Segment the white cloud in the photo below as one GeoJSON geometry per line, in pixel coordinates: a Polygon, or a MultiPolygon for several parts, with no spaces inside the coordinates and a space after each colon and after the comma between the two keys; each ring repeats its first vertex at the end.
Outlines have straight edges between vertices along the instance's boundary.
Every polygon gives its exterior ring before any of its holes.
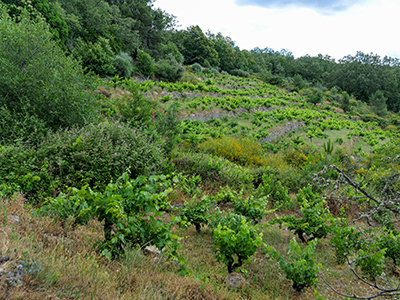
{"type": "Polygon", "coordinates": [[[400,7],[399,1],[393,0],[372,0],[363,4],[354,5],[348,9],[332,15],[322,15],[310,8],[289,7],[278,9],[234,5],[235,0],[205,0],[201,1],[189,0],[156,0],[154,5],[176,16],[183,29],[191,25],[199,25],[203,31],[209,30],[214,33],[220,32],[226,36],[230,36],[240,48],[250,50],[256,47],[263,48],[268,47],[278,50],[285,48],[293,52],[296,57],[308,54],[314,56],[320,53],[329,55],[337,59],[341,58],[346,55],[355,55],[357,50],[367,53],[374,52],[381,56],[398,54],[400,52],[397,32],[400,7]]]}

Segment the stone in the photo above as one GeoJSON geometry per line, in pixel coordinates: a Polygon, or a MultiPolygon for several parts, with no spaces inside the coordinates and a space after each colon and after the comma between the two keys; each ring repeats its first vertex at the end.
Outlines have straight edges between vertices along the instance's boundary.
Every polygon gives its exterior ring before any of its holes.
{"type": "Polygon", "coordinates": [[[148,255],[161,256],[162,254],[160,250],[155,246],[146,246],[144,249],[145,254],[148,255]]]}
{"type": "Polygon", "coordinates": [[[243,288],[246,283],[246,281],[243,275],[239,273],[231,273],[226,277],[224,281],[227,285],[229,289],[239,289],[243,288]]]}
{"type": "Polygon", "coordinates": [[[18,216],[14,215],[10,215],[9,218],[9,220],[15,223],[19,223],[20,222],[20,218],[18,216]]]}

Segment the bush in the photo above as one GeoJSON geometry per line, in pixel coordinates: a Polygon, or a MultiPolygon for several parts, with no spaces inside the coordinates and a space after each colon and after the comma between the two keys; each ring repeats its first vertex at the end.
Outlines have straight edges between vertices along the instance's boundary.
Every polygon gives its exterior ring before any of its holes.
{"type": "Polygon", "coordinates": [[[7,138],[0,135],[0,140],[8,140],[20,137],[28,138],[38,134],[42,131],[44,126],[55,129],[68,126],[79,125],[96,120],[98,116],[97,111],[98,106],[93,95],[87,92],[94,83],[93,79],[84,75],[82,68],[72,57],[66,57],[63,52],[52,39],[52,35],[49,31],[46,23],[40,18],[31,17],[27,11],[23,9],[19,19],[12,19],[8,15],[4,5],[0,3],[0,34],[1,38],[0,49],[1,56],[0,65],[0,105],[1,113],[16,120],[7,125],[0,121],[2,128],[6,128],[7,138]],[[10,132],[16,132],[16,137],[10,136],[10,132]]]}
{"type": "Polygon", "coordinates": [[[259,186],[258,191],[261,196],[268,197],[269,201],[273,203],[275,209],[284,208],[291,208],[292,202],[289,196],[288,191],[282,184],[281,181],[277,180],[272,174],[266,175],[268,174],[263,174],[262,179],[262,185],[259,186]]]}
{"type": "Polygon", "coordinates": [[[42,143],[35,150],[23,143],[16,146],[3,147],[0,151],[0,173],[1,183],[15,182],[21,186],[23,192],[29,192],[46,195],[56,194],[67,187],[82,187],[86,184],[95,189],[104,189],[110,180],[115,180],[124,172],[129,169],[132,177],[157,173],[164,163],[163,151],[160,142],[153,133],[142,129],[133,129],[122,124],[105,122],[97,125],[89,125],[83,128],[75,128],[62,130],[58,132],[50,132],[42,143]],[[33,179],[37,176],[38,180],[33,179]]]}
{"type": "Polygon", "coordinates": [[[201,231],[201,226],[207,225],[209,222],[209,212],[211,204],[211,200],[209,196],[204,196],[201,200],[197,202],[192,198],[189,202],[185,201],[184,205],[179,216],[180,216],[181,220],[181,224],[186,227],[191,225],[191,224],[195,225],[196,230],[199,234],[201,231]]]}
{"type": "Polygon", "coordinates": [[[234,212],[241,215],[246,217],[254,222],[254,224],[258,224],[266,214],[270,212],[266,209],[268,202],[265,197],[257,198],[251,195],[247,198],[236,198],[233,204],[234,212]]]}
{"type": "Polygon", "coordinates": [[[203,151],[221,157],[223,157],[233,162],[238,163],[244,165],[264,165],[265,161],[261,145],[257,142],[250,140],[246,138],[241,138],[229,137],[225,136],[221,138],[212,138],[198,146],[203,151]]]}
{"type": "Polygon", "coordinates": [[[326,202],[312,192],[310,184],[309,186],[300,190],[297,196],[297,202],[301,205],[302,218],[296,219],[293,215],[280,217],[270,222],[272,224],[287,225],[289,230],[294,230],[294,233],[298,235],[299,239],[304,243],[312,240],[316,238],[325,238],[330,231],[332,226],[325,224],[333,218],[326,207],[326,202]]]}
{"type": "Polygon", "coordinates": [[[154,60],[149,54],[144,51],[139,49],[137,55],[137,61],[135,65],[135,72],[144,76],[145,76],[149,77],[153,75],[155,70],[154,65],[154,60]]]}
{"type": "Polygon", "coordinates": [[[287,258],[282,257],[278,252],[270,247],[267,248],[267,257],[271,257],[277,259],[281,268],[284,272],[287,278],[293,282],[293,288],[298,292],[302,291],[308,287],[314,287],[318,283],[317,276],[317,266],[315,263],[314,255],[317,243],[317,239],[309,243],[308,246],[303,249],[301,247],[296,241],[294,237],[290,242],[287,258]]]}
{"type": "Polygon", "coordinates": [[[219,224],[215,230],[214,228],[214,252],[216,253],[217,261],[221,261],[226,264],[229,274],[233,272],[251,257],[262,243],[262,233],[258,234],[255,228],[247,223],[246,217],[230,213],[226,217],[222,217],[219,224]],[[235,257],[237,257],[237,262],[235,262],[235,257]]]}
{"type": "Polygon", "coordinates": [[[202,71],[202,66],[198,63],[194,63],[192,66],[193,72],[198,74],[199,73],[202,71]]]}
{"type": "Polygon", "coordinates": [[[116,71],[119,76],[127,78],[131,77],[131,76],[133,69],[133,61],[132,57],[128,54],[124,52],[119,52],[121,53],[117,54],[113,62],[114,68],[115,66],[116,71]]]}
{"type": "Polygon", "coordinates": [[[83,66],[97,74],[104,77],[104,76],[111,75],[115,74],[116,70],[113,64],[114,58],[114,53],[111,48],[107,39],[103,37],[99,37],[96,43],[86,42],[79,38],[76,47],[72,50],[72,54],[80,61],[82,62],[83,66]]]}
{"type": "Polygon", "coordinates": [[[168,82],[175,82],[179,81],[182,77],[184,73],[185,69],[182,64],[178,63],[172,55],[168,55],[166,59],[158,61],[154,66],[155,70],[154,73],[160,80],[168,82]]]}

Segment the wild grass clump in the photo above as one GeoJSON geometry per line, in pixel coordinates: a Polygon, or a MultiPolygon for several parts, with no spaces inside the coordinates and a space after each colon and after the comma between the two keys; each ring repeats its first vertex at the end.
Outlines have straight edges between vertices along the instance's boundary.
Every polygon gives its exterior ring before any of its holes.
{"type": "Polygon", "coordinates": [[[232,162],[242,164],[240,165],[260,166],[266,164],[261,145],[257,142],[246,138],[238,138],[225,136],[220,138],[213,138],[209,139],[205,142],[199,145],[199,147],[202,151],[221,157],[225,158],[232,162]]]}

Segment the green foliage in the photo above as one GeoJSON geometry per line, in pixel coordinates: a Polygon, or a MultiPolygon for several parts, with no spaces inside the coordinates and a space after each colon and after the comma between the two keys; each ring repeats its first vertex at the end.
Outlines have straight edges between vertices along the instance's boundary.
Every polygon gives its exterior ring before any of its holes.
{"type": "Polygon", "coordinates": [[[386,98],[381,90],[378,90],[378,91],[370,96],[369,101],[371,108],[378,116],[382,117],[386,115],[387,113],[387,106],[386,104],[387,98],[386,98]]]}
{"type": "Polygon", "coordinates": [[[185,69],[182,64],[178,62],[172,54],[168,55],[166,58],[155,63],[154,68],[154,73],[160,80],[168,82],[175,82],[179,81],[182,77],[184,73],[185,69]]]}
{"type": "Polygon", "coordinates": [[[323,94],[319,89],[315,89],[310,93],[308,94],[307,99],[308,102],[313,104],[315,105],[322,102],[323,98],[323,94]]]}
{"type": "Polygon", "coordinates": [[[155,110],[157,103],[149,98],[145,97],[137,85],[131,79],[125,87],[130,93],[130,95],[125,97],[117,97],[107,103],[104,108],[108,108],[110,112],[111,111],[116,111],[116,114],[109,115],[110,118],[119,120],[133,127],[138,127],[152,125],[152,117],[155,112],[155,110]]]}
{"type": "Polygon", "coordinates": [[[163,137],[164,141],[164,149],[166,154],[170,154],[178,142],[181,131],[181,124],[178,118],[179,114],[179,107],[174,103],[166,109],[165,114],[158,111],[155,117],[156,119],[155,123],[156,131],[163,137]]]}
{"type": "Polygon", "coordinates": [[[385,249],[385,257],[391,258],[393,260],[393,264],[397,266],[397,262],[400,257],[400,240],[399,236],[396,232],[389,230],[385,229],[383,233],[377,238],[377,244],[380,249],[385,249]]]}
{"type": "Polygon", "coordinates": [[[328,142],[323,144],[323,148],[326,154],[332,154],[334,148],[334,144],[332,143],[330,139],[329,138],[328,142]]]}
{"type": "Polygon", "coordinates": [[[135,65],[135,72],[138,74],[149,77],[153,75],[155,70],[154,61],[154,60],[150,55],[144,51],[139,49],[137,55],[137,61],[135,65]]]}
{"type": "Polygon", "coordinates": [[[287,254],[287,257],[282,257],[277,251],[270,247],[267,248],[267,257],[271,257],[277,259],[281,268],[284,272],[287,278],[293,282],[293,287],[298,293],[309,287],[314,287],[318,284],[317,275],[317,266],[315,263],[314,255],[317,244],[317,240],[312,241],[303,249],[296,241],[294,237],[290,242],[287,254]]]}
{"type": "Polygon", "coordinates": [[[282,209],[288,208],[292,205],[292,201],[289,196],[288,191],[282,184],[280,180],[276,180],[275,176],[271,174],[267,175],[268,174],[263,174],[262,179],[262,183],[258,189],[258,193],[262,196],[267,197],[269,201],[273,203],[275,209],[282,209]]]}
{"type": "Polygon", "coordinates": [[[109,40],[103,37],[99,37],[96,43],[89,42],[79,39],[77,44],[72,53],[74,57],[78,59],[87,70],[92,71],[97,74],[104,77],[104,76],[116,74],[115,66],[113,65],[114,57],[114,53],[110,47],[109,40]]]}
{"type": "Polygon", "coordinates": [[[233,202],[233,208],[235,213],[244,216],[252,221],[257,224],[262,220],[263,216],[271,212],[271,211],[266,209],[268,202],[266,197],[257,198],[252,195],[246,198],[237,197],[233,202]]]}
{"type": "Polygon", "coordinates": [[[116,72],[119,76],[127,78],[130,78],[133,70],[133,61],[132,57],[128,54],[124,52],[121,51],[114,59],[113,64],[116,70],[116,72]]]}
{"type": "Polygon", "coordinates": [[[372,243],[368,243],[363,245],[361,249],[358,250],[355,265],[361,269],[362,274],[370,280],[375,280],[376,277],[381,275],[383,271],[383,267],[385,254],[385,249],[378,250],[376,246],[372,243]]]}
{"type": "MultiPolygon", "coordinates": [[[[0,109],[4,109],[1,113],[12,117],[16,120],[9,125],[0,123],[2,127],[6,127],[6,132],[11,132],[13,127],[20,137],[32,137],[35,133],[40,136],[44,126],[55,128],[77,125],[82,125],[86,122],[96,120],[98,106],[93,96],[87,92],[93,83],[92,79],[84,75],[81,66],[70,57],[66,57],[63,52],[52,39],[52,35],[49,31],[47,25],[42,19],[32,18],[26,10],[22,10],[19,20],[11,19],[8,15],[2,3],[0,6],[0,35],[3,42],[0,45],[1,58],[0,63],[0,109]]],[[[9,137],[0,139],[13,140],[8,134],[9,137]]]]}
{"type": "Polygon", "coordinates": [[[171,225],[161,220],[161,210],[170,207],[167,197],[171,190],[171,181],[165,176],[152,176],[148,177],[140,176],[132,180],[126,172],[113,183],[109,183],[103,192],[95,192],[87,186],[80,189],[72,188],[69,196],[61,194],[55,199],[49,199],[39,211],[40,213],[57,215],[61,218],[68,216],[75,218],[75,222],[81,224],[93,217],[104,223],[104,240],[96,243],[102,254],[109,258],[122,254],[126,246],[143,245],[150,242],[160,249],[168,246],[171,256],[176,257],[179,246],[178,237],[171,232],[171,225]],[[71,204],[74,200],[78,202],[71,209],[71,204]]]}
{"type": "Polygon", "coordinates": [[[198,63],[194,63],[192,66],[193,72],[198,74],[199,73],[202,71],[202,66],[198,63]]]}
{"type": "Polygon", "coordinates": [[[251,257],[262,243],[262,233],[258,234],[255,228],[249,224],[244,216],[242,216],[230,213],[225,217],[221,218],[220,222],[214,230],[214,251],[216,254],[217,260],[224,262],[228,269],[229,274],[233,272],[251,257]],[[237,258],[237,262],[235,261],[235,257],[237,258]]]}
{"type": "Polygon", "coordinates": [[[212,41],[208,39],[199,26],[191,26],[184,31],[182,43],[183,47],[181,51],[185,59],[185,64],[189,64],[198,63],[204,66],[207,60],[212,66],[219,66],[219,59],[218,54],[214,48],[212,41]]]}
{"type": "Polygon", "coordinates": [[[336,261],[338,265],[344,264],[351,253],[361,248],[361,242],[360,238],[362,233],[355,228],[348,225],[347,219],[344,218],[334,219],[334,220],[331,232],[333,236],[330,241],[335,253],[336,261]]]}
{"type": "Polygon", "coordinates": [[[296,198],[301,207],[302,217],[299,219],[293,216],[283,216],[271,221],[270,223],[288,226],[288,230],[294,230],[294,233],[298,235],[299,239],[304,243],[317,238],[325,238],[330,230],[331,226],[326,224],[332,217],[326,207],[326,201],[322,200],[319,196],[313,193],[311,185],[308,186],[300,190],[296,198]]]}
{"type": "Polygon", "coordinates": [[[351,110],[351,106],[350,97],[347,92],[343,92],[342,94],[341,101],[341,106],[344,111],[349,112],[351,110]]]}
{"type": "Polygon", "coordinates": [[[104,189],[110,180],[114,180],[129,168],[133,177],[153,174],[159,171],[164,161],[163,152],[160,141],[154,137],[154,133],[141,129],[133,129],[125,125],[107,122],[95,125],[89,125],[83,128],[66,129],[55,133],[50,132],[35,150],[25,144],[3,147],[0,151],[0,183],[15,183],[19,184],[28,197],[33,193],[48,195],[56,194],[67,187],[75,187],[79,188],[87,184],[94,189],[104,189]],[[41,180],[31,182],[35,175],[41,180]],[[32,174],[31,180],[27,178],[28,174],[32,174]]]}
{"type": "Polygon", "coordinates": [[[208,225],[210,216],[209,212],[212,198],[207,196],[203,196],[201,200],[196,202],[193,197],[190,201],[185,201],[184,205],[179,215],[181,219],[181,224],[186,227],[192,224],[196,227],[196,230],[199,234],[201,231],[201,226],[208,225]]]}

